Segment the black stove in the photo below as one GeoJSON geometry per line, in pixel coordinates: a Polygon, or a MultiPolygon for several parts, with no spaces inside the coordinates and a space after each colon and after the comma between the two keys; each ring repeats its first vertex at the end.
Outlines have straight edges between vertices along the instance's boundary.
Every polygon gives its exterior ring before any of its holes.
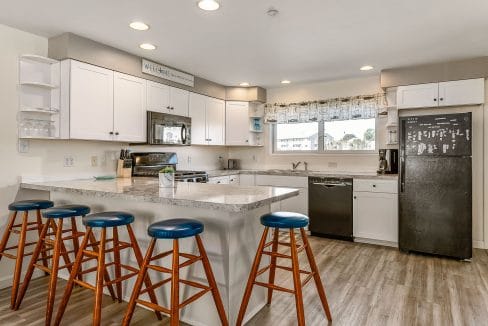
{"type": "Polygon", "coordinates": [[[208,180],[208,174],[204,171],[196,171],[176,170],[176,165],[178,162],[176,153],[166,152],[135,152],[130,154],[133,161],[132,176],[137,177],[158,177],[160,170],[166,167],[173,167],[175,171],[175,181],[182,182],[193,182],[206,183],[208,180]]]}

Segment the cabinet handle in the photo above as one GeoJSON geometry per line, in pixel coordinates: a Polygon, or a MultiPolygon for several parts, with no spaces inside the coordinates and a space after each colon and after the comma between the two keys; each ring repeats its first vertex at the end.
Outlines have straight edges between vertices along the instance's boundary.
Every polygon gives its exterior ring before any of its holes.
{"type": "Polygon", "coordinates": [[[115,132],[111,131],[110,130],[109,135],[113,135],[114,133],[115,132]]]}
{"type": "Polygon", "coordinates": [[[442,97],[438,100],[443,101],[444,99],[442,97]]]}
{"type": "Polygon", "coordinates": [[[170,106],[167,106],[166,109],[170,110],[170,106]]]}
{"type": "Polygon", "coordinates": [[[119,132],[115,132],[115,135],[119,135],[119,132]]]}
{"type": "Polygon", "coordinates": [[[372,185],[374,189],[376,186],[375,184],[372,185]]]}
{"type": "Polygon", "coordinates": [[[171,110],[174,110],[174,107],[171,107],[171,110]]]}
{"type": "Polygon", "coordinates": [[[355,196],[352,198],[357,199],[357,197],[355,196]]]}
{"type": "Polygon", "coordinates": [[[435,103],[437,100],[436,98],[433,99],[435,103]]]}
{"type": "Polygon", "coordinates": [[[248,141],[250,140],[245,140],[246,143],[250,142],[248,141]]]}

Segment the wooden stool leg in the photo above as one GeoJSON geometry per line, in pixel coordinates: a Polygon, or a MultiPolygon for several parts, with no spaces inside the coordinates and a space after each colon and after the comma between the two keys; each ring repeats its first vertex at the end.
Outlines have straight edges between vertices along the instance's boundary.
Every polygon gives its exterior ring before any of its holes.
{"type": "MultiPolygon", "coordinates": [[[[71,273],[72,266],[71,265],[71,261],[69,257],[69,255],[63,241],[61,241],[59,242],[60,250],[60,257],[62,257],[64,261],[67,266],[69,273],[71,273]]],[[[47,221],[51,223],[51,229],[52,227],[54,233],[57,234],[58,230],[58,227],[55,222],[54,219],[49,219],[49,221],[47,221]]],[[[60,225],[63,225],[63,223],[60,223],[60,225]]],[[[54,260],[54,255],[53,258],[54,260]]]]}
{"type": "Polygon", "coordinates": [[[328,320],[332,321],[331,313],[326,296],[322,281],[321,280],[319,271],[314,258],[313,253],[308,240],[305,230],[302,227],[300,230],[303,243],[305,245],[305,249],[311,270],[313,274],[314,279],[320,299],[328,320]]]}
{"type": "Polygon", "coordinates": [[[238,326],[242,325],[245,313],[248,305],[252,290],[262,257],[262,252],[264,248],[266,241],[267,235],[270,227],[265,227],[257,250],[255,258],[253,263],[244,294],[240,308],[236,324],[238,326]]]}
{"type": "MultiPolygon", "coordinates": [[[[117,227],[113,227],[113,234],[114,256],[114,262],[115,278],[120,280],[121,276],[121,270],[120,251],[119,244],[120,246],[117,227]]],[[[116,283],[116,291],[118,302],[121,303],[122,301],[122,285],[121,281],[117,282],[116,283]]]]}
{"type": "Polygon", "coordinates": [[[299,268],[299,264],[298,255],[295,236],[294,229],[290,228],[290,243],[291,247],[292,267],[294,286],[296,306],[297,317],[297,321],[299,326],[305,326],[304,310],[301,283],[299,268]]]}
{"type": "Polygon", "coordinates": [[[140,266],[140,270],[132,292],[131,296],[122,325],[127,326],[130,324],[136,304],[136,300],[138,299],[140,291],[142,287],[143,280],[144,280],[147,274],[147,267],[150,261],[155,245],[157,239],[153,238],[150,243],[145,257],[140,266]]]}
{"type": "MultiPolygon", "coordinates": [[[[269,274],[269,284],[274,285],[276,266],[277,257],[276,256],[272,256],[271,258],[269,274]]],[[[276,253],[278,249],[279,228],[275,228],[274,231],[272,249],[272,253],[276,253]]],[[[267,305],[271,304],[272,298],[273,290],[270,286],[270,288],[268,288],[268,294],[267,305]]]]}
{"type": "Polygon", "coordinates": [[[92,231],[90,227],[87,227],[85,235],[81,244],[80,249],[77,254],[75,260],[71,273],[64,292],[63,297],[59,306],[54,325],[58,326],[60,323],[64,313],[72,291],[74,284],[74,280],[76,277],[83,260],[83,252],[87,247],[88,242],[93,237],[89,236],[92,235],[92,231]]]}
{"type": "Polygon", "coordinates": [[[64,219],[60,218],[58,224],[55,237],[54,249],[52,261],[52,266],[49,284],[48,297],[46,313],[46,325],[50,325],[51,323],[53,311],[57,283],[59,262],[61,254],[62,241],[63,220],[64,219]]]}
{"type": "MultiPolygon", "coordinates": [[[[73,248],[75,252],[74,256],[76,257],[77,254],[79,250],[79,239],[77,235],[78,233],[78,231],[75,217],[72,217],[71,220],[71,228],[73,237],[72,242],[73,240],[73,248]]],[[[83,281],[82,274],[82,266],[80,265],[79,273],[78,274],[77,278],[81,281],[83,281]]]]}
{"type": "MultiPolygon", "coordinates": [[[[133,232],[132,227],[128,223],[127,228],[128,234],[133,248],[136,260],[140,269],[143,263],[143,257],[139,246],[136,238],[133,232]]],[[[154,289],[148,291],[149,298],[153,304],[158,305],[157,298],[155,294],[154,289]]],[[[152,287],[152,283],[148,274],[145,272],[144,283],[147,289],[152,287]]],[[[158,319],[158,320],[162,320],[162,316],[160,312],[156,310],[155,313],[158,319]]],[[[150,255],[149,259],[152,257],[150,255]]],[[[152,256],[152,250],[151,253],[152,256]]]]}
{"type": "Polygon", "coordinates": [[[44,242],[45,237],[47,233],[49,227],[49,223],[44,224],[40,234],[39,239],[33,252],[24,280],[17,296],[15,305],[14,310],[18,310],[21,304],[29,284],[35,268],[34,264],[37,262],[39,255],[44,248],[45,247],[44,242]]]}
{"type": "Polygon", "coordinates": [[[170,326],[179,326],[179,243],[178,239],[174,239],[173,242],[172,272],[171,287],[171,298],[170,311],[171,309],[170,318],[170,326]]]}
{"type": "MultiPolygon", "coordinates": [[[[108,287],[111,297],[113,301],[116,301],[116,297],[112,284],[109,284],[108,287]]],[[[106,283],[110,282],[110,277],[108,272],[105,268],[104,275],[104,279],[106,283]]],[[[92,231],[90,234],[90,240],[92,244],[96,243],[97,241],[92,231]]],[[[93,246],[93,251],[94,251],[98,252],[99,250],[97,245],[93,246]]]]}
{"type": "MultiPolygon", "coordinates": [[[[8,241],[11,233],[11,230],[15,222],[17,215],[17,211],[14,211],[6,228],[2,237],[2,239],[0,243],[0,254],[3,254],[4,251],[7,246],[8,241]]],[[[0,255],[0,260],[2,259],[3,255],[0,255]]]]}
{"type": "Polygon", "coordinates": [[[24,211],[22,225],[18,244],[16,261],[14,273],[13,278],[13,282],[11,296],[11,309],[14,309],[18,292],[23,260],[27,229],[28,217],[28,211],[24,211]]]}
{"type": "Polygon", "coordinates": [[[209,284],[212,289],[212,293],[216,306],[222,325],[226,326],[229,324],[221,297],[219,293],[217,284],[213,273],[204,247],[201,239],[199,235],[195,236],[200,255],[202,256],[202,261],[206,275],[209,284]]]}
{"type": "MultiPolygon", "coordinates": [[[[39,240],[41,237],[41,230],[43,229],[43,225],[41,215],[40,209],[37,209],[36,211],[36,215],[38,230],[39,240]]],[[[45,250],[42,250],[41,253],[42,260],[43,264],[43,266],[47,268],[49,267],[47,258],[47,254],[45,250]]],[[[46,277],[48,274],[46,271],[45,273],[46,277]]]]}
{"type": "Polygon", "coordinates": [[[104,273],[106,272],[105,263],[106,229],[105,227],[101,229],[100,241],[98,254],[96,284],[95,302],[93,318],[93,326],[98,326],[101,322],[101,313],[102,305],[103,289],[104,273]]]}

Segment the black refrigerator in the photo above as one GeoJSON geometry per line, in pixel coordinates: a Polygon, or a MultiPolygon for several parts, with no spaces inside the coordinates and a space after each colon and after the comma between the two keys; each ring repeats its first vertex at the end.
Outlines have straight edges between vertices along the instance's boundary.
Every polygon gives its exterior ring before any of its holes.
{"type": "Polygon", "coordinates": [[[399,248],[403,251],[412,251],[447,256],[460,259],[470,259],[472,255],[472,128],[471,113],[403,117],[399,118],[400,143],[399,204],[399,248]]]}

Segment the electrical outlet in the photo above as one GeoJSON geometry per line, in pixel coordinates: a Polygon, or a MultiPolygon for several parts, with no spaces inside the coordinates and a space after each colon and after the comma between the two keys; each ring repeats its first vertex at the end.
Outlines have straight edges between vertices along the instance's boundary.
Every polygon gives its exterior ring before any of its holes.
{"type": "Polygon", "coordinates": [[[64,167],[73,167],[74,165],[74,157],[71,155],[65,155],[64,158],[64,167]]]}
{"type": "Polygon", "coordinates": [[[96,156],[91,156],[91,166],[94,167],[98,166],[98,156],[94,155],[96,156]]]}
{"type": "Polygon", "coordinates": [[[21,153],[28,153],[29,151],[29,141],[26,139],[19,139],[18,142],[18,152],[21,153]]]}

